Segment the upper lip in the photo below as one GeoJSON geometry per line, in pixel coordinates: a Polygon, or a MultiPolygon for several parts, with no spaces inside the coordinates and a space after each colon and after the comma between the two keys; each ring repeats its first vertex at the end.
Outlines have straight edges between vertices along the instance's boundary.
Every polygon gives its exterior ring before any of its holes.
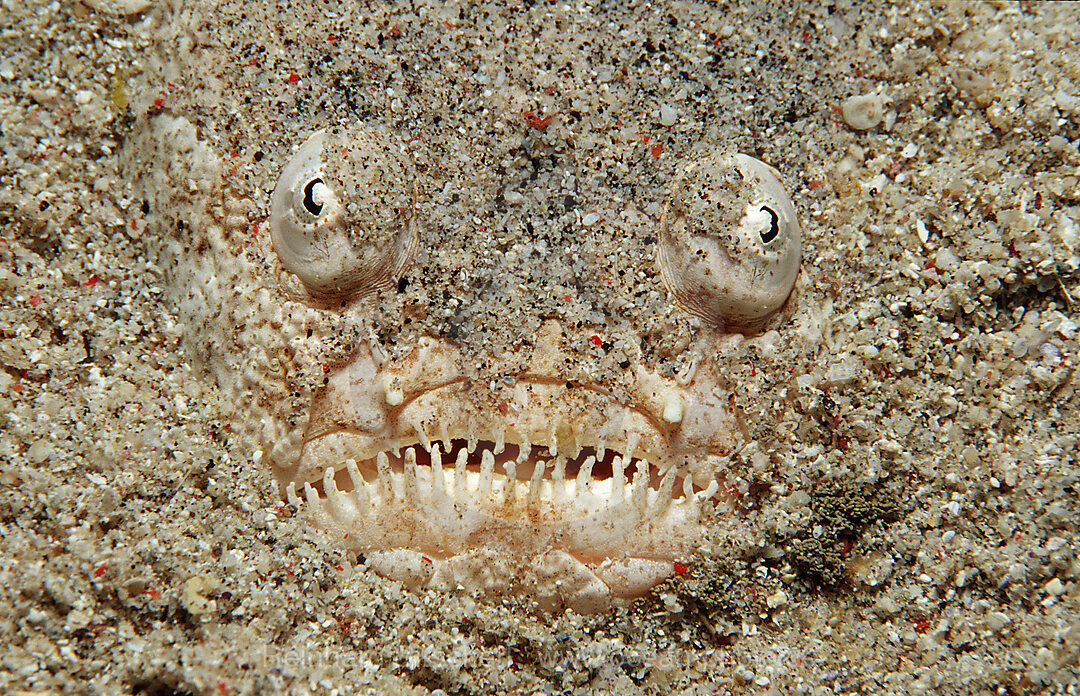
{"type": "Polygon", "coordinates": [[[406,393],[399,405],[387,406],[377,428],[366,427],[348,416],[348,394],[324,394],[312,410],[299,465],[291,479],[299,483],[318,479],[326,467],[343,468],[346,457],[361,461],[373,460],[377,454],[418,443],[424,451],[441,441],[444,455],[452,441],[467,442],[471,451],[479,440],[490,443],[490,449],[500,454],[506,445],[531,449],[527,459],[535,464],[539,457],[566,458],[572,466],[580,465],[591,452],[606,450],[634,458],[648,459],[654,466],[666,468],[671,458],[666,425],[659,416],[639,404],[622,402],[604,388],[585,384],[568,387],[565,380],[545,376],[522,374],[516,383],[529,392],[528,400],[550,400],[546,407],[533,410],[529,404],[509,403],[505,400],[479,407],[470,397],[470,390],[484,387],[460,377],[406,393]],[[437,409],[430,422],[421,422],[421,414],[437,409]],[[332,448],[347,455],[328,454],[332,448]],[[455,386],[464,393],[454,393],[455,386]],[[589,428],[598,424],[601,430],[589,428]]]}
{"type": "MultiPolygon", "coordinates": [[[[699,482],[707,481],[706,469],[716,464],[714,456],[730,449],[737,424],[722,394],[714,393],[715,374],[700,372],[697,379],[664,378],[640,366],[626,372],[613,385],[568,379],[559,373],[571,359],[560,327],[553,321],[539,332],[526,368],[511,377],[470,378],[461,349],[449,341],[425,337],[409,352],[390,361],[375,350],[359,350],[349,362],[331,371],[324,387],[313,396],[301,437],[278,447],[272,458],[276,476],[283,485],[317,482],[327,469],[343,470],[348,460],[372,463],[379,454],[418,444],[425,453],[438,441],[444,454],[460,440],[471,450],[482,440],[493,453],[501,453],[507,444],[530,449],[520,464],[534,463],[541,457],[564,457],[572,468],[582,465],[591,451],[612,450],[630,461],[642,458],[659,472],[691,465],[699,482]]],[[[532,475],[532,470],[515,472],[518,477],[532,475]]],[[[601,456],[599,467],[612,465],[601,456]]]]}

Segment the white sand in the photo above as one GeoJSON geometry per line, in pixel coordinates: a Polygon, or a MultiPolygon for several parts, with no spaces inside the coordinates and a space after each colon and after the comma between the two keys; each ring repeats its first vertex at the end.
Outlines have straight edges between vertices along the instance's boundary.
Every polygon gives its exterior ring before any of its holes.
{"type": "MultiPolygon", "coordinates": [[[[602,8],[444,5],[351,10],[335,20],[327,7],[148,8],[135,0],[5,6],[0,39],[0,418],[0,689],[7,693],[245,694],[250,693],[595,693],[1071,693],[1080,678],[1077,415],[1080,124],[1080,22],[1072,4],[792,4],[602,8]],[[551,163],[572,159],[572,171],[605,174],[576,183],[582,218],[617,194],[652,215],[670,173],[696,148],[731,145],[779,167],[803,218],[803,275],[775,354],[726,354],[753,444],[732,461],[733,504],[722,506],[685,574],[634,607],[588,617],[536,613],[525,600],[483,604],[463,594],[413,593],[378,577],[280,504],[272,481],[230,419],[234,398],[200,367],[217,349],[178,322],[176,276],[154,266],[171,193],[144,206],[123,176],[120,153],[158,113],[187,118],[225,162],[244,230],[265,224],[270,189],[288,153],[312,129],[337,117],[367,118],[414,139],[414,156],[433,181],[456,183],[424,208],[445,229],[465,221],[495,188],[561,191],[551,163]]],[[[542,308],[527,304],[505,310],[525,325],[476,324],[495,338],[529,330],[542,308]]],[[[250,256],[263,259],[266,227],[251,232],[250,256]]]]}

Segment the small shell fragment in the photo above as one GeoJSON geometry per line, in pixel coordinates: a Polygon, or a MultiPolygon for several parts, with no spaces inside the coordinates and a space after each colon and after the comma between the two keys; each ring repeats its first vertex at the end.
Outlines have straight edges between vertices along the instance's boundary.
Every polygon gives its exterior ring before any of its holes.
{"type": "Polygon", "coordinates": [[[952,73],[952,82],[960,90],[973,97],[980,97],[986,94],[992,88],[992,83],[990,79],[984,75],[967,68],[957,68],[952,73]]]}
{"type": "Polygon", "coordinates": [[[875,94],[854,96],[846,100],[842,106],[843,117],[848,126],[857,130],[868,130],[877,126],[883,121],[884,105],[881,95],[875,94]]]}
{"type": "Polygon", "coordinates": [[[662,126],[669,127],[673,126],[676,122],[677,118],[677,114],[674,108],[667,104],[661,104],[659,112],[659,119],[662,126]]]}
{"type": "Polygon", "coordinates": [[[94,10],[115,16],[128,16],[140,14],[155,6],[153,0],[88,0],[84,3],[94,10]]]}

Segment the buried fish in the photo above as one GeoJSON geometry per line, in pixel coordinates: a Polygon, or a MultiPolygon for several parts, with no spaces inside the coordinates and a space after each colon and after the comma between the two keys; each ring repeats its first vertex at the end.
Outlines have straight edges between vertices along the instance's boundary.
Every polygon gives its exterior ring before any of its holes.
{"type": "MultiPolygon", "coordinates": [[[[295,145],[281,143],[240,171],[224,152],[230,134],[196,124],[191,114],[150,110],[138,120],[124,156],[161,239],[158,255],[192,356],[223,388],[281,494],[343,546],[363,552],[373,570],[413,586],[530,597],[540,606],[593,610],[648,593],[701,541],[703,512],[729,485],[729,456],[746,437],[723,355],[745,345],[773,351],[799,270],[802,244],[797,214],[776,170],[754,158],[706,141],[686,149],[668,175],[640,175],[652,165],[639,157],[625,175],[603,171],[604,147],[576,148],[556,123],[527,123],[521,134],[492,136],[448,128],[438,141],[424,142],[404,124],[344,111],[313,115],[310,123],[295,128],[295,145]]],[[[255,116],[239,131],[269,128],[255,116]]]]}

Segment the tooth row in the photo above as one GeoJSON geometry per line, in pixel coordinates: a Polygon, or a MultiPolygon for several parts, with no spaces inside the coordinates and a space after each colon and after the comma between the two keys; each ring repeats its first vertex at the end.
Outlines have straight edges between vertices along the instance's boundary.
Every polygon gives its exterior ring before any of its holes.
{"type": "MultiPolygon", "coordinates": [[[[377,480],[369,484],[361,474],[354,459],[347,460],[345,469],[354,490],[344,493],[337,488],[334,469],[326,468],[322,480],[323,500],[311,484],[305,483],[303,490],[305,500],[313,509],[344,522],[390,501],[421,500],[426,498],[451,496],[458,503],[490,501],[509,506],[517,500],[517,472],[529,457],[530,447],[523,445],[516,460],[506,462],[501,490],[493,490],[495,461],[491,450],[482,450],[479,474],[467,472],[469,449],[458,450],[452,474],[452,491],[448,489],[441,450],[437,442],[430,450],[431,476],[429,481],[419,473],[415,447],[405,448],[403,471],[399,475],[393,472],[386,453],[379,453],[376,458],[377,480]]],[[[718,491],[718,483],[713,481],[705,491],[694,494],[692,476],[682,476],[683,500],[675,501],[672,495],[678,472],[674,467],[665,472],[658,491],[649,496],[649,462],[642,460],[628,485],[626,471],[630,458],[619,456],[614,457],[610,491],[603,483],[592,481],[592,472],[598,457],[590,456],[582,464],[573,482],[566,480],[566,457],[556,457],[550,484],[550,495],[553,503],[562,503],[575,496],[597,494],[613,503],[628,501],[629,508],[641,514],[661,515],[673,504],[695,503],[712,497],[718,491]]],[[[540,461],[534,466],[527,488],[527,505],[534,510],[538,507],[544,491],[544,473],[549,462],[540,461]]],[[[294,483],[287,487],[287,500],[298,507],[301,503],[294,483]]]]}

